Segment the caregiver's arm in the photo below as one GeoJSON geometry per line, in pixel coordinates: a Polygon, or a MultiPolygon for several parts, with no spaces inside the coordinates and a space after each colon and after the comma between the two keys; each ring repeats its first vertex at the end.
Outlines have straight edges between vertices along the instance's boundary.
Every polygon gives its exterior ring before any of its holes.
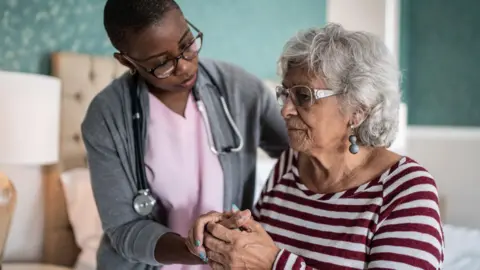
{"type": "Polygon", "coordinates": [[[82,135],[86,148],[94,196],[102,223],[102,227],[112,246],[119,255],[130,261],[153,265],[176,263],[190,264],[195,263],[201,263],[201,260],[191,255],[185,247],[183,238],[172,233],[169,229],[161,224],[140,216],[133,210],[132,203],[135,194],[135,185],[127,178],[134,173],[125,168],[120,159],[119,154],[125,152],[121,143],[113,138],[120,140],[113,123],[108,122],[112,116],[107,102],[102,102],[101,97],[97,96],[89,107],[87,114],[82,124],[82,135]]]}
{"type": "Polygon", "coordinates": [[[174,233],[165,233],[157,242],[155,253],[155,257],[157,261],[163,264],[203,264],[203,261],[197,256],[191,253],[188,249],[185,243],[186,239],[174,233]]]}

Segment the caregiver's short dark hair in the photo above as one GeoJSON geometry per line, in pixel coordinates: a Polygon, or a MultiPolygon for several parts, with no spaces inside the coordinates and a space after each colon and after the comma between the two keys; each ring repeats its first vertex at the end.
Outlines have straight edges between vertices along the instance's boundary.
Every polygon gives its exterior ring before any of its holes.
{"type": "Polygon", "coordinates": [[[104,26],[108,36],[113,46],[119,50],[126,36],[129,31],[137,31],[152,25],[159,23],[167,12],[174,9],[180,9],[177,3],[173,0],[107,0],[104,10],[104,26]]]}

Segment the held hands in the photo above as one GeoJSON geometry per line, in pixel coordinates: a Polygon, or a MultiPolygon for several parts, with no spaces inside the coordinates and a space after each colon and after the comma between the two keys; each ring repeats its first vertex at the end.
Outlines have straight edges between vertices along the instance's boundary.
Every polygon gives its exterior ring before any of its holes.
{"type": "MultiPolygon", "coordinates": [[[[201,231],[202,238],[193,238],[195,242],[188,241],[189,250],[196,255],[202,257],[199,252],[206,252],[205,260],[211,265],[213,269],[228,269],[232,268],[255,269],[271,269],[279,250],[276,246],[271,238],[261,225],[250,218],[250,211],[247,210],[238,212],[229,212],[224,214],[212,212],[200,217],[196,224],[198,231],[201,228],[206,231],[201,231]],[[197,247],[192,247],[192,245],[199,244],[197,247]],[[235,228],[241,228],[244,230],[239,230],[235,228]],[[203,240],[203,247],[201,239],[203,240]]],[[[197,236],[201,235],[197,232],[197,236]]]]}
{"type": "Polygon", "coordinates": [[[222,213],[212,211],[200,216],[189,231],[188,236],[186,240],[186,245],[191,253],[197,256],[205,262],[208,262],[204,245],[203,241],[206,228],[207,224],[211,222],[221,224],[227,228],[234,229],[241,229],[248,230],[248,228],[243,225],[251,218],[251,214],[249,210],[244,211],[240,211],[236,205],[232,206],[233,211],[222,213]]]}

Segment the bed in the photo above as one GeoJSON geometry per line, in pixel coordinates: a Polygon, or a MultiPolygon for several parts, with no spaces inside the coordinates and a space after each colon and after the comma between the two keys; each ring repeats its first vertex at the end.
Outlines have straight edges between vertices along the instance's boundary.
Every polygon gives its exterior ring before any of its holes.
{"type": "MultiPolygon", "coordinates": [[[[80,125],[91,99],[114,78],[122,74],[127,70],[110,57],[88,55],[66,52],[60,52],[52,54],[52,75],[61,78],[63,88],[61,121],[60,162],[53,166],[44,167],[43,175],[44,179],[45,209],[44,244],[43,259],[45,263],[67,266],[77,270],[95,270],[95,253],[101,234],[100,222],[89,187],[89,176],[86,167],[85,151],[80,133],[80,125]],[[80,219],[79,214],[88,214],[80,219]]],[[[467,269],[471,270],[480,269],[480,230],[469,229],[447,224],[448,220],[443,221],[447,223],[445,227],[446,248],[445,269],[467,269]]],[[[273,165],[274,161],[260,154],[258,179],[266,179],[265,175],[273,165]]],[[[446,198],[441,198],[441,211],[445,214],[446,206],[446,198]]]]}

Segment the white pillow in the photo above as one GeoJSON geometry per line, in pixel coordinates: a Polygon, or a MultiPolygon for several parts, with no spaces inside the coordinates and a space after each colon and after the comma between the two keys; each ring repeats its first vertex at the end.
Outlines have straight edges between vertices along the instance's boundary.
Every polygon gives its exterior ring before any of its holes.
{"type": "Polygon", "coordinates": [[[103,232],[100,219],[93,195],[90,178],[89,170],[86,168],[76,168],[62,173],[61,178],[66,199],[67,210],[69,219],[73,229],[75,240],[81,251],[76,263],[75,270],[86,269],[96,269],[96,255],[101,239],[103,232]]]}

